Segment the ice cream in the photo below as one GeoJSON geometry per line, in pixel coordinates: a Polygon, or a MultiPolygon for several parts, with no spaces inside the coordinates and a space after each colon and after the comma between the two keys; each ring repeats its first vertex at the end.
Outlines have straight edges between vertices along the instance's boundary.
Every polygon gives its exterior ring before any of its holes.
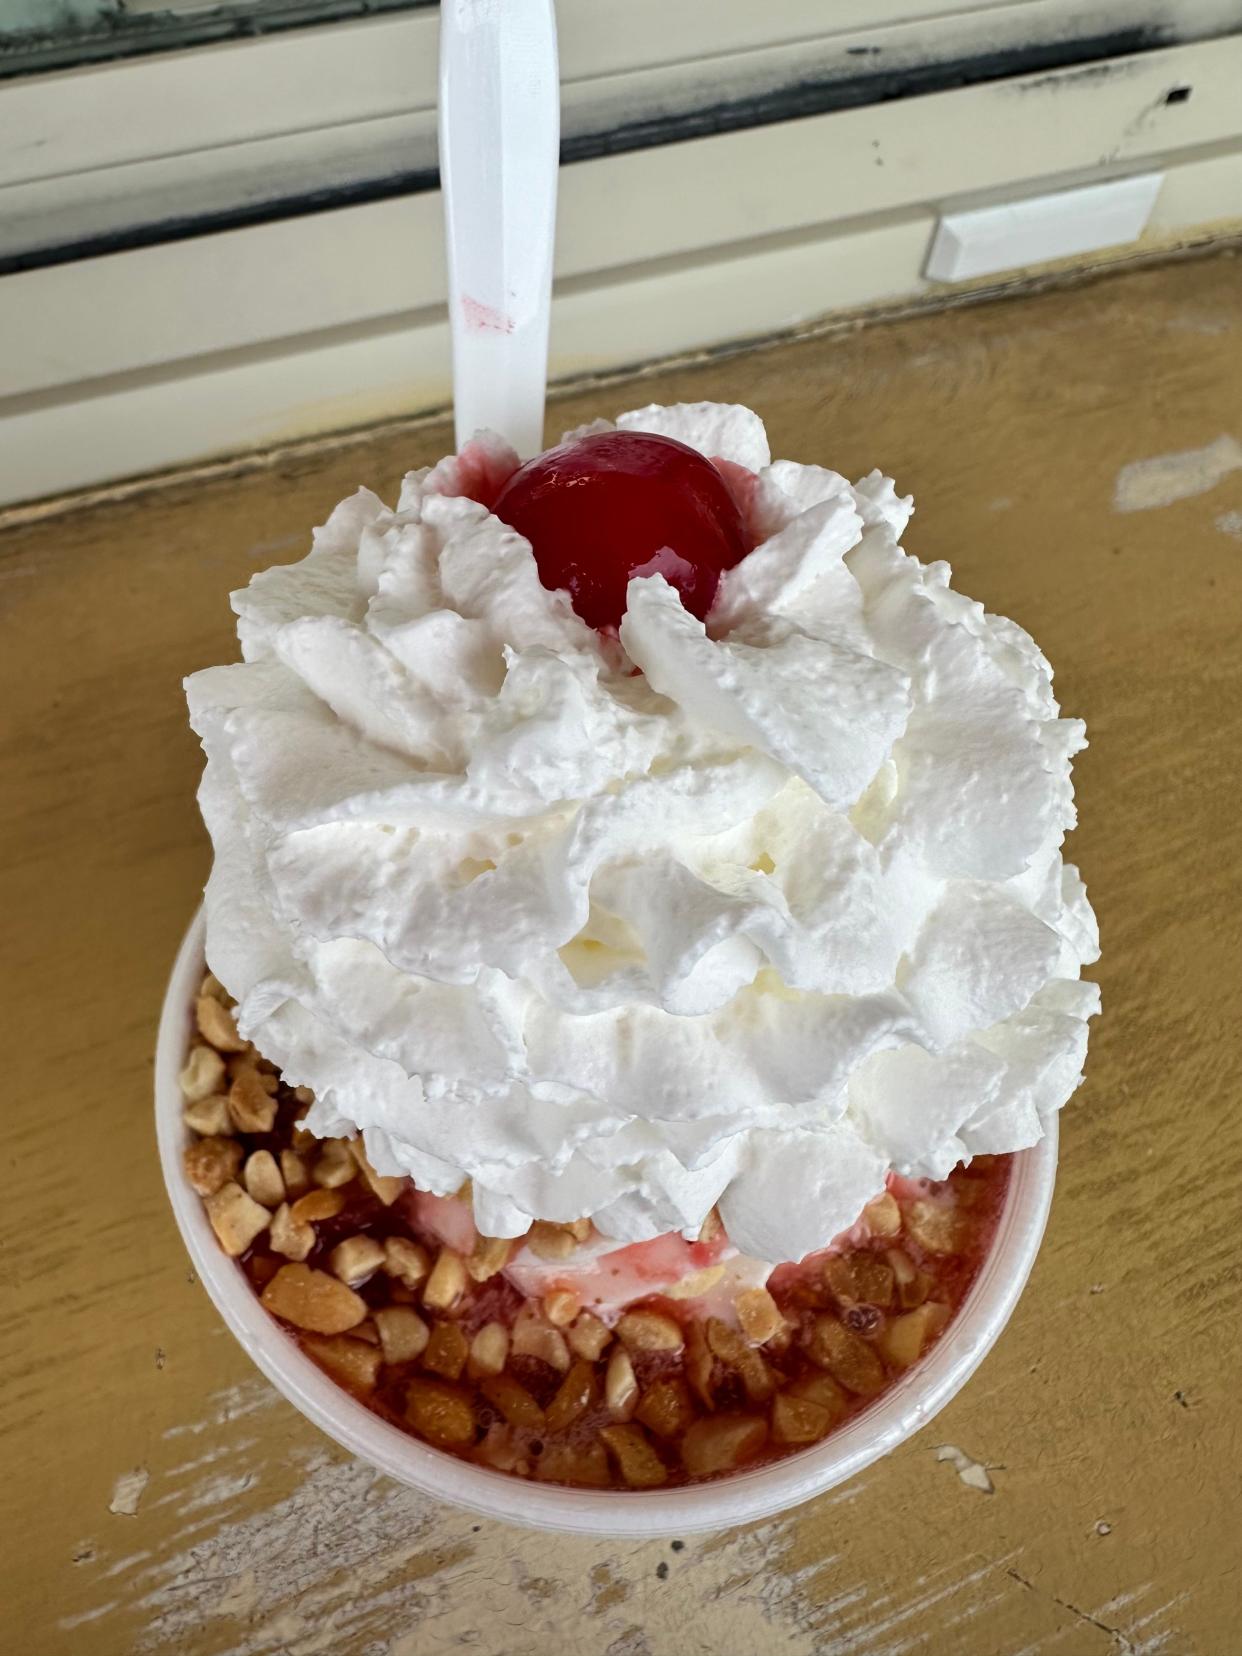
{"type": "Polygon", "coordinates": [[[754,548],[723,575],[705,623],[684,609],[668,568],[634,578],[617,638],[596,631],[541,582],[529,544],[488,511],[517,459],[495,440],[405,479],[395,513],[366,490],[339,505],[301,563],[266,571],[233,598],[244,660],[189,679],[190,714],[209,758],[199,798],[216,852],[207,894],[209,964],[238,1002],[239,1029],[317,1101],[307,1125],[324,1134],[362,1130],[373,1166],[443,1196],[472,1180],[475,1224],[488,1237],[588,1215],[618,1243],[697,1230],[715,1203],[739,1252],[766,1261],[797,1259],[849,1227],[890,1171],[941,1178],[962,1157],[1030,1146],[1079,1081],[1097,992],[1078,972],[1097,955],[1094,917],[1061,842],[1075,819],[1069,768],[1084,727],[1059,717],[1047,662],[1025,632],[950,589],[947,565],[923,566],[898,544],[912,509],[877,472],[855,485],[817,466],[771,461],[761,420],[742,407],[706,404],[637,410],[616,425],[676,437],[723,466],[754,548]]]}

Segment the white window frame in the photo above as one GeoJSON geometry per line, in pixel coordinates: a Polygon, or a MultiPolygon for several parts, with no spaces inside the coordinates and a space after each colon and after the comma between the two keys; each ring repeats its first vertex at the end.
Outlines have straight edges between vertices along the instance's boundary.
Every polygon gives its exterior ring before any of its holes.
{"type": "MultiPolygon", "coordinates": [[[[422,8],[0,82],[0,266],[89,254],[198,228],[222,228],[276,212],[424,188],[434,179],[438,9],[422,8]]],[[[573,161],[671,133],[705,131],[888,97],[888,80],[977,64],[979,73],[1003,74],[1006,57],[1072,66],[1079,52],[1113,42],[1113,56],[1147,38],[1183,44],[1242,28],[1241,0],[1019,0],[615,0],[558,0],[566,156],[573,161]]]]}

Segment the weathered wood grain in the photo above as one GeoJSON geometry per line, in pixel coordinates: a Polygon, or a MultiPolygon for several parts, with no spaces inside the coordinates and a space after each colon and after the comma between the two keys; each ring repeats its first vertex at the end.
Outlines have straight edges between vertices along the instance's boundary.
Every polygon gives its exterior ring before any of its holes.
{"type": "Polygon", "coordinates": [[[953,562],[960,587],[1031,628],[1053,659],[1065,708],[1088,719],[1093,746],[1078,765],[1083,825],[1073,843],[1104,925],[1104,1015],[1094,1033],[1087,1084],[1065,1115],[1062,1178],[1046,1247],[1012,1326],[975,1381],[932,1427],[854,1484],[781,1522],[706,1540],[614,1544],[525,1535],[441,1509],[377,1477],[323,1440],[255,1374],[192,1280],[162,1196],[150,1120],[151,1053],[162,984],[208,863],[193,801],[200,756],[183,720],[179,676],[231,653],[226,593],[257,567],[300,554],[310,526],[361,479],[392,496],[399,473],[445,447],[443,429],[354,443],[261,472],[72,512],[0,536],[5,1063],[4,1304],[0,1369],[0,1647],[27,1655],[436,1656],[463,1648],[492,1656],[1219,1656],[1237,1649],[1240,1238],[1242,903],[1242,471],[1199,464],[1202,492],[1174,500],[1194,461],[1147,474],[1142,510],[1115,511],[1117,475],[1132,463],[1242,438],[1242,269],[1221,257],[1107,278],[1076,289],[771,348],[564,400],[556,424],[655,398],[741,397],[763,411],[777,451],[858,473],[879,463],[917,496],[911,548],[953,562]],[[950,1443],[987,1468],[993,1494],[971,1487],[936,1449],[950,1443]]]}

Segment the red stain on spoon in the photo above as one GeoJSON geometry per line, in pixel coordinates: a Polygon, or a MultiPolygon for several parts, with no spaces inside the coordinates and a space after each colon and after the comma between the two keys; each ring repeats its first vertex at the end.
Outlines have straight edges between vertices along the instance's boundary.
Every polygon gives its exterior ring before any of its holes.
{"type": "Polygon", "coordinates": [[[515,326],[513,319],[504,313],[464,293],[461,297],[462,312],[468,326],[475,331],[511,334],[515,326]]]}

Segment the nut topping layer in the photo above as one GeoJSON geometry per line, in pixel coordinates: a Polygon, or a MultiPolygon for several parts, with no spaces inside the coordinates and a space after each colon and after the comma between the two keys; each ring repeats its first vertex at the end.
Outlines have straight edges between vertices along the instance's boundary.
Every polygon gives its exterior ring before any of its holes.
{"type": "Polygon", "coordinates": [[[537,1223],[517,1241],[478,1236],[453,1248],[418,1227],[409,1181],[377,1173],[358,1140],[316,1139],[301,1124],[313,1100],[303,1088],[291,1089],[237,1032],[232,1002],[209,976],[195,1005],[195,1039],[180,1077],[188,1136],[183,1165],[223,1250],[239,1261],[263,1303],[326,1374],[384,1418],[435,1446],[505,1474],[585,1488],[651,1489],[716,1476],[816,1445],[919,1361],[959,1308],[991,1237],[1009,1175],[1006,1158],[980,1158],[939,1185],[897,1181],[870,1202],[847,1241],[800,1264],[776,1267],[767,1285],[730,1288],[726,1263],[691,1271],[668,1293],[629,1304],[620,1315],[597,1315],[574,1262],[593,1232],[589,1222],[537,1223]],[[524,1248],[541,1265],[540,1295],[525,1299],[505,1273],[524,1248]]]}

